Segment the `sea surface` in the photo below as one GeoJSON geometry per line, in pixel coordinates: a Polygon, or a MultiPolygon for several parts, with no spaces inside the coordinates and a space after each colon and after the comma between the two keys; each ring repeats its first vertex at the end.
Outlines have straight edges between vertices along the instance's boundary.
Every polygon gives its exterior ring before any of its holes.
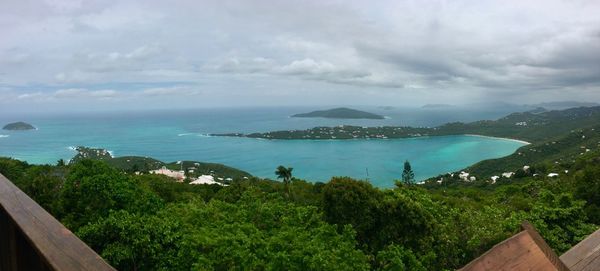
{"type": "Polygon", "coordinates": [[[37,164],[54,163],[59,159],[67,160],[74,156],[73,146],[88,146],[108,149],[116,156],[133,155],[153,157],[166,162],[189,160],[221,163],[244,170],[256,176],[274,179],[275,168],[279,165],[294,167],[293,176],[312,181],[327,181],[333,176],[347,176],[368,180],[378,187],[391,187],[396,179],[400,179],[404,160],[409,160],[418,180],[461,169],[482,160],[509,155],[524,144],[516,141],[472,136],[451,136],[402,139],[316,140],[272,140],[226,137],[211,137],[206,134],[237,132],[263,132],[276,130],[303,129],[319,126],[351,125],[370,126],[398,125],[409,126],[434,126],[453,121],[473,121],[481,119],[496,119],[508,113],[501,110],[486,110],[397,108],[389,110],[378,108],[359,108],[387,116],[385,120],[349,120],[310,118],[289,118],[290,115],[324,108],[298,107],[281,108],[228,108],[167,111],[74,113],[24,114],[12,114],[8,112],[0,112],[0,127],[9,122],[23,121],[33,124],[39,130],[31,131],[0,131],[0,156],[6,156],[37,164]]]}

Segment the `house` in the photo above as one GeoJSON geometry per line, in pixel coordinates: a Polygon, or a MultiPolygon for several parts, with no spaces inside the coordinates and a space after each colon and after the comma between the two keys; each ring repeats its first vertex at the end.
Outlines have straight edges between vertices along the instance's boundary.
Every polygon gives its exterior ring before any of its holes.
{"type": "Polygon", "coordinates": [[[547,176],[551,178],[557,177],[560,175],[557,173],[549,173],[547,176]]]}
{"type": "Polygon", "coordinates": [[[470,174],[466,172],[462,171],[461,172],[459,175],[459,178],[463,180],[463,181],[467,181],[470,174]]]}
{"type": "Polygon", "coordinates": [[[514,172],[504,172],[503,174],[502,172],[502,177],[507,178],[511,178],[514,174],[514,172]]]}
{"type": "Polygon", "coordinates": [[[193,185],[205,184],[208,185],[218,184],[216,185],[227,186],[223,184],[215,181],[213,176],[209,175],[202,175],[193,181],[189,183],[193,185]]]}
{"type": "Polygon", "coordinates": [[[470,178],[469,176],[469,179],[472,183],[472,181],[476,181],[476,177],[475,176],[471,176],[470,178]]]}
{"type": "Polygon", "coordinates": [[[493,184],[501,177],[497,176],[493,176],[491,177],[492,183],[493,184]]]}
{"type": "Polygon", "coordinates": [[[179,181],[184,181],[182,180],[186,178],[185,177],[184,171],[176,171],[170,170],[163,166],[161,169],[155,170],[150,171],[151,174],[159,174],[169,176],[169,177],[177,179],[179,181]]]}

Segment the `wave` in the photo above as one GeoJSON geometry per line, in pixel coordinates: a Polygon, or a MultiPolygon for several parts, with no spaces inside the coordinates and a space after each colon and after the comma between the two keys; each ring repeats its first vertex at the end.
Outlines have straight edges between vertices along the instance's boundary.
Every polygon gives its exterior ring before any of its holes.
{"type": "Polygon", "coordinates": [[[10,136],[8,135],[4,135],[0,134],[0,138],[6,138],[10,136]]]}

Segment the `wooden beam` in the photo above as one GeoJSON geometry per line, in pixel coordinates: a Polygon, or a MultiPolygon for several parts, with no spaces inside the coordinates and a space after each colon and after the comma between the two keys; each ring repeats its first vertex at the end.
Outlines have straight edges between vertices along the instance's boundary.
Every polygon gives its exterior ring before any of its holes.
{"type": "Polygon", "coordinates": [[[0,227],[2,240],[0,246],[0,270],[6,270],[115,270],[90,248],[63,225],[28,196],[2,175],[0,173],[0,227]]]}

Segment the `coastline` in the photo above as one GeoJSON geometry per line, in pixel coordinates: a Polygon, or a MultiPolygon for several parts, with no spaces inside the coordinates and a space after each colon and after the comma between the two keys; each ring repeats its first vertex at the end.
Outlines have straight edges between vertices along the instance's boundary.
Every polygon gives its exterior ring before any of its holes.
{"type": "Polygon", "coordinates": [[[339,141],[352,140],[385,140],[408,139],[418,139],[435,137],[454,136],[468,136],[485,138],[496,139],[511,141],[521,143],[525,145],[529,145],[533,143],[522,140],[510,138],[502,137],[489,136],[476,134],[451,134],[447,135],[429,135],[409,137],[387,138],[276,138],[254,137],[243,136],[223,135],[212,135],[210,136],[223,137],[232,137],[253,139],[266,140],[281,140],[285,141],[290,140],[299,140],[320,141],[341,140],[339,141]]]}
{"type": "Polygon", "coordinates": [[[510,138],[500,137],[490,136],[475,134],[464,134],[462,135],[468,136],[481,137],[485,138],[498,139],[507,140],[515,142],[517,142],[527,145],[533,144],[531,142],[527,142],[527,141],[510,138]]]}

